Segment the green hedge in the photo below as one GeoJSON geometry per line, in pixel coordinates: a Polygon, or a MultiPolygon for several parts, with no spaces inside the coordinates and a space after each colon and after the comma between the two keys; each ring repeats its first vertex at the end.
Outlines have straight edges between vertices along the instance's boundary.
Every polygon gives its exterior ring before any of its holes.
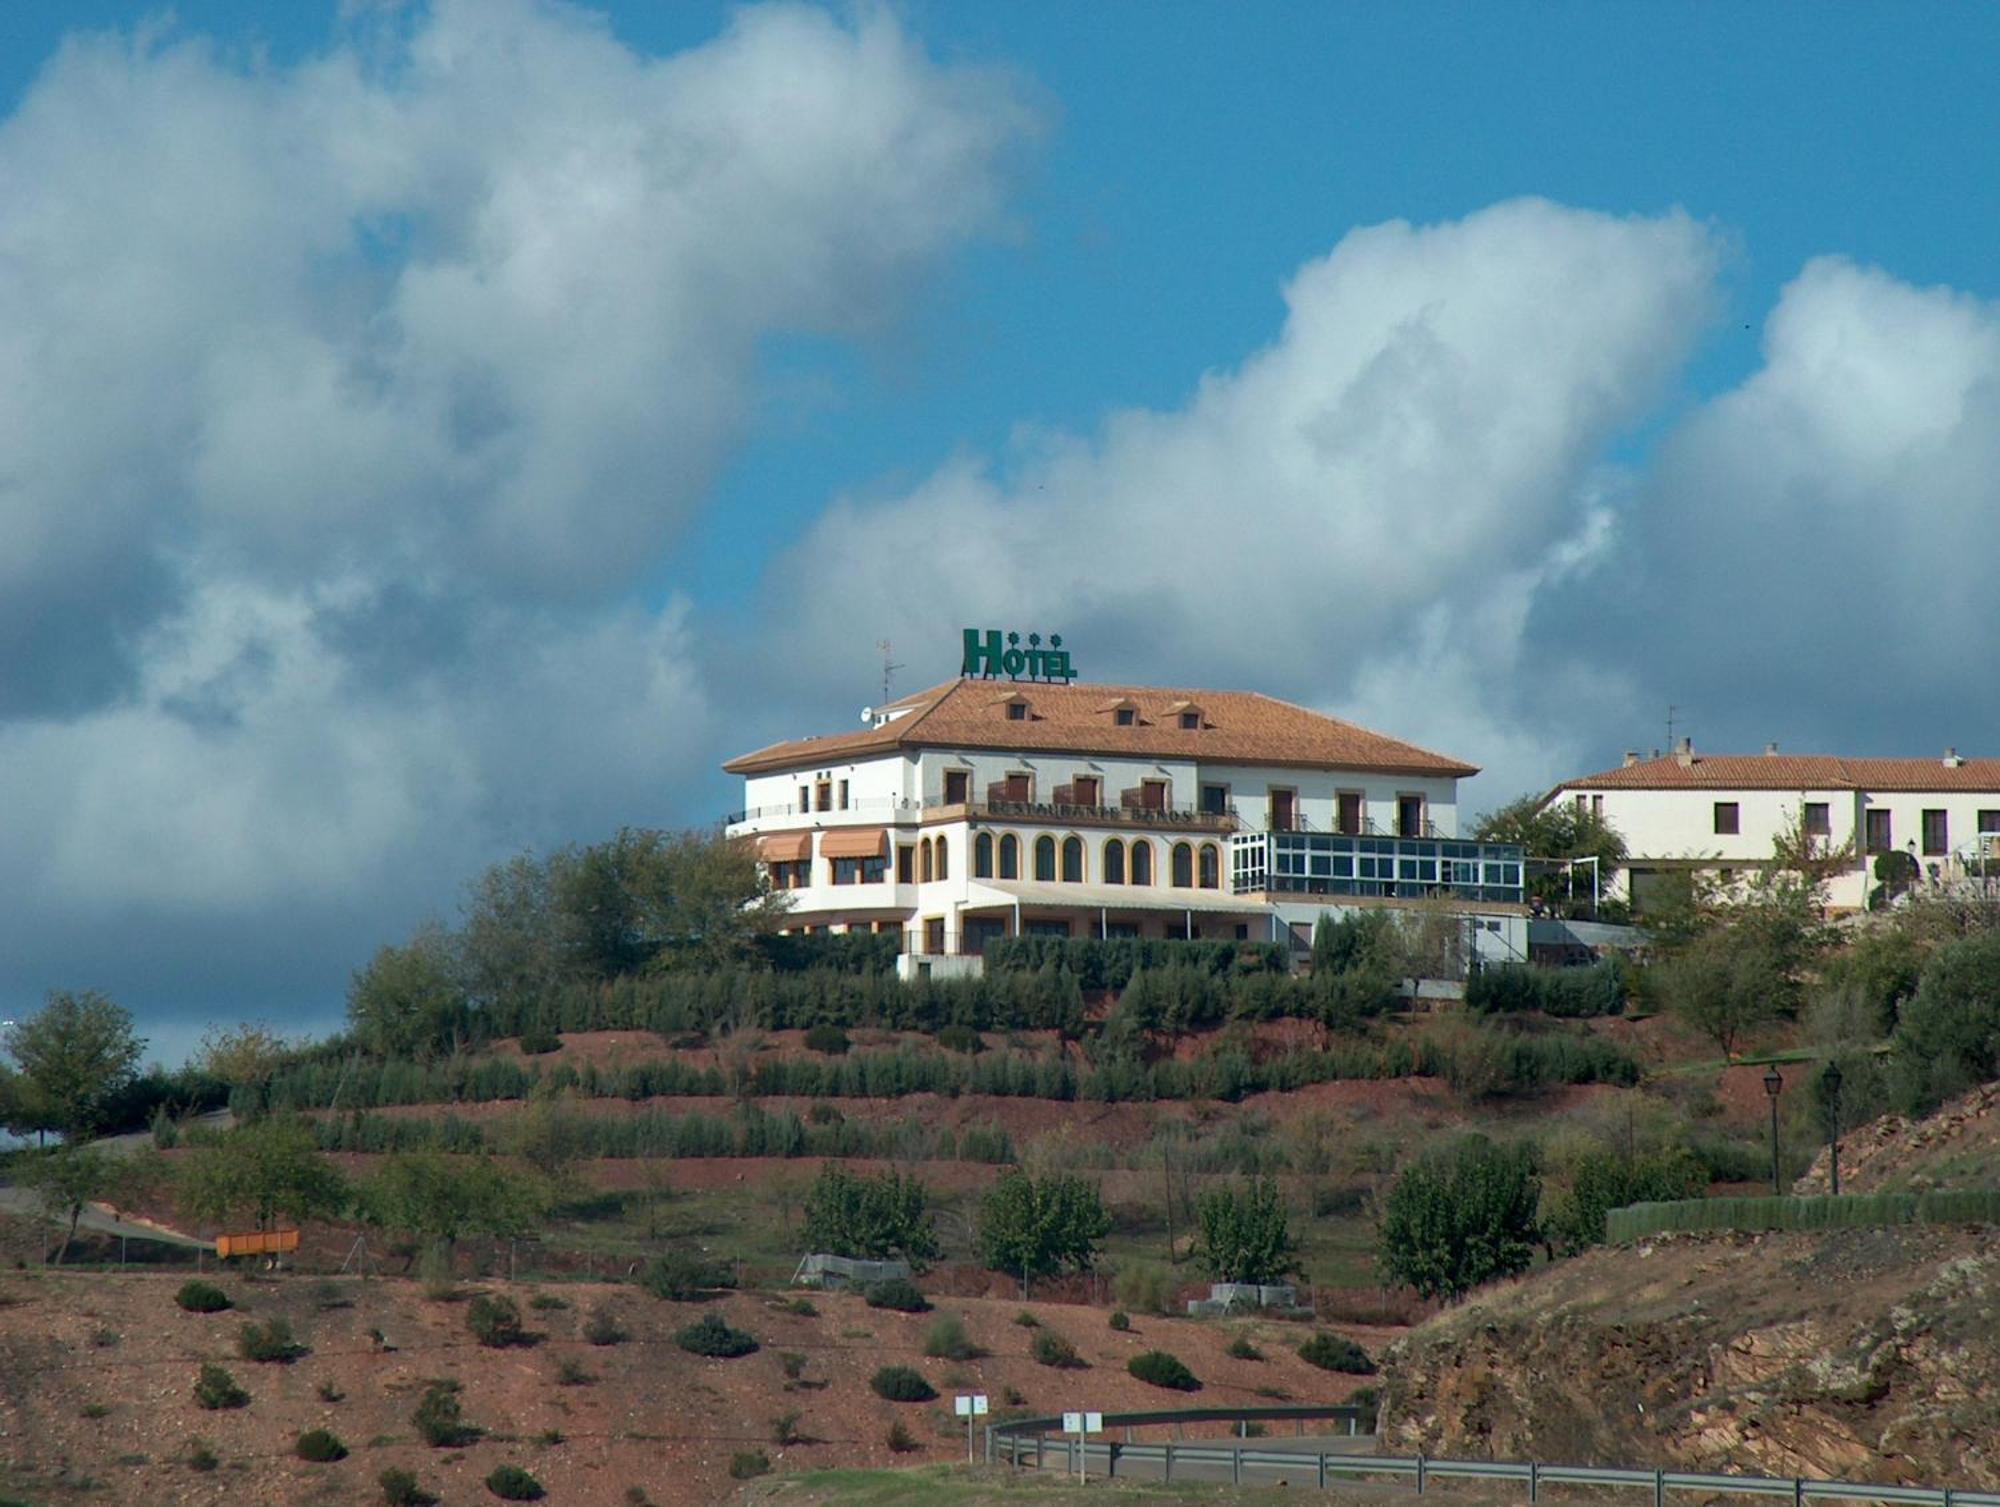
{"type": "Polygon", "coordinates": [[[995,939],[983,951],[987,969],[996,973],[1036,973],[1046,968],[1066,970],[1084,990],[1122,990],[1136,971],[1155,969],[1190,969],[1217,976],[1289,972],[1290,960],[1287,948],[1281,943],[1225,941],[1175,941],[1129,938],[1103,939],[1023,936],[995,939]]]}
{"type": "Polygon", "coordinates": [[[1787,1197],[1739,1197],[1640,1203],[1611,1211],[1606,1218],[1606,1238],[1609,1243],[1629,1242],[1652,1234],[1704,1231],[1811,1231],[1874,1228],[1905,1224],[2000,1224],[2000,1189],[1978,1189],[1931,1193],[1787,1197]]]}
{"type": "Polygon", "coordinates": [[[1587,1018],[1623,1013],[1627,983],[1624,967],[1614,961],[1577,968],[1548,968],[1535,965],[1508,963],[1486,965],[1467,980],[1464,1002],[1469,1010],[1479,1014],[1537,1012],[1562,1018],[1587,1018]]]}

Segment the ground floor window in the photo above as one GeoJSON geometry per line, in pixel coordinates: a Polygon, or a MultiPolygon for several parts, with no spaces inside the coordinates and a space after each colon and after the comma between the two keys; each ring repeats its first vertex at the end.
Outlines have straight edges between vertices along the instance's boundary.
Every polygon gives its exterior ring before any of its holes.
{"type": "Polygon", "coordinates": [[[1071,935],[1071,926],[1068,920],[1029,920],[1023,923],[1023,934],[1028,936],[1049,937],[1067,937],[1071,935]]]}

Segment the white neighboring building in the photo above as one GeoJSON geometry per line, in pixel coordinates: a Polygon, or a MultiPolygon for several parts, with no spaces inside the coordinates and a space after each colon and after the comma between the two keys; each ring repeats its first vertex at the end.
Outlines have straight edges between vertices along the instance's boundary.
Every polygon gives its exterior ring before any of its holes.
{"type": "Polygon", "coordinates": [[[1735,881],[1769,865],[1776,836],[1798,824],[1835,850],[1853,842],[1856,862],[1829,884],[1829,904],[1838,910],[1861,909],[1873,884],[1873,857],[1894,848],[1915,858],[1924,883],[1947,883],[1983,874],[1989,861],[2000,878],[2000,759],[1965,759],[1949,748],[1940,759],[1783,755],[1773,744],[1761,755],[1697,755],[1687,739],[1671,755],[1643,760],[1629,752],[1621,767],[1562,783],[1547,798],[1599,813],[1626,841],[1629,865],[1614,887],[1643,912],[1648,885],[1667,873],[1698,868],[1735,881]]]}
{"type": "Polygon", "coordinates": [[[775,886],[791,894],[790,930],[900,933],[906,973],[974,970],[987,940],[1030,935],[1277,940],[1309,933],[1323,911],[1410,904],[1447,894],[1477,928],[1476,950],[1488,960],[1526,956],[1520,848],[1458,840],[1456,784],[1476,767],[1260,694],[964,678],[908,696],[874,712],[861,730],[786,742],[732,759],[724,768],[745,778],[745,808],[727,819],[728,834],[753,839],[775,886]]]}

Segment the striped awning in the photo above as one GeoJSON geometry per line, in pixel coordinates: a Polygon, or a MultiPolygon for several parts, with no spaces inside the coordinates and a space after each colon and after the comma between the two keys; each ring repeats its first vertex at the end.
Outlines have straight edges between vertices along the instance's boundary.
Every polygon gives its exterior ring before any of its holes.
{"type": "Polygon", "coordinates": [[[824,831],[821,838],[820,853],[823,858],[873,858],[886,856],[887,830],[880,827],[838,828],[824,831]]]}
{"type": "Polygon", "coordinates": [[[759,835],[756,841],[756,854],[759,860],[767,863],[809,860],[812,855],[812,832],[807,830],[759,835]]]}

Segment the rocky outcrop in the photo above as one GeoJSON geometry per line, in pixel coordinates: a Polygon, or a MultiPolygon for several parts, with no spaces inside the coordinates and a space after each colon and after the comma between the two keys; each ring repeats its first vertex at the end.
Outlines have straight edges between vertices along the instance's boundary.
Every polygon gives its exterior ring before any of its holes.
{"type": "Polygon", "coordinates": [[[1598,1251],[1434,1320],[1389,1353],[1385,1369],[1383,1434],[1391,1449],[1451,1455],[2000,1487],[2000,1255],[1977,1233],[1897,1230],[1798,1235],[1675,1237],[1631,1249],[1598,1251]]]}

